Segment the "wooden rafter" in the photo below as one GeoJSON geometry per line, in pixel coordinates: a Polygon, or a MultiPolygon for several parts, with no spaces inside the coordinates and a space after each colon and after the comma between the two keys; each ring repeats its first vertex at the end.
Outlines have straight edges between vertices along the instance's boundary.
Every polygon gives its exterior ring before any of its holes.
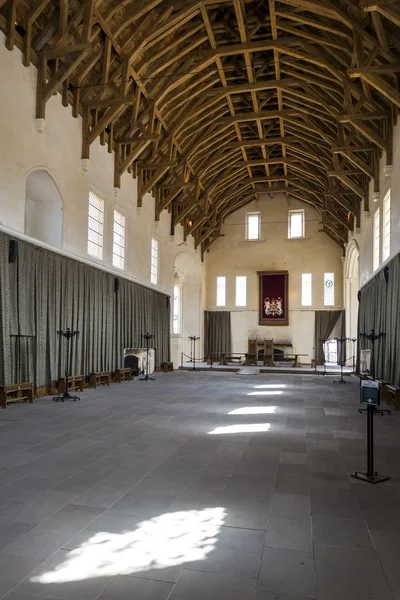
{"type": "Polygon", "coordinates": [[[272,194],[284,192],[321,210],[323,232],[342,245],[349,227],[360,214],[360,201],[365,200],[368,181],[373,179],[375,192],[379,186],[379,155],[386,151],[388,165],[392,155],[392,127],[400,107],[400,11],[396,2],[385,0],[267,0],[205,0],[197,3],[184,0],[149,0],[139,3],[129,0],[0,0],[0,24],[6,35],[6,47],[11,50],[17,45],[23,52],[24,65],[34,64],[38,68],[36,117],[45,118],[45,106],[51,96],[60,91],[64,105],[72,103],[74,117],[82,115],[83,142],[82,157],[88,158],[91,143],[98,137],[115,155],[114,184],[119,188],[123,172],[138,178],[140,204],[148,192],[156,195],[156,219],[164,209],[173,212],[172,222],[185,224],[185,235],[192,232],[203,253],[221,234],[222,218],[257,196],[260,189],[272,194]],[[189,216],[195,224],[190,230],[185,223],[189,216]]]}

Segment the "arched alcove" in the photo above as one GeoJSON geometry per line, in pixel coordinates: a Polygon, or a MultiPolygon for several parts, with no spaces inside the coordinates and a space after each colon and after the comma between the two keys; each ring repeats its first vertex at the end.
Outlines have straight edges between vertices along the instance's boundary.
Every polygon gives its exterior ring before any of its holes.
{"type": "MultiPolygon", "coordinates": [[[[346,318],[346,337],[353,339],[357,339],[358,307],[358,301],[359,279],[360,275],[359,270],[359,248],[357,242],[352,239],[347,248],[345,266],[345,295],[344,302],[346,318]]],[[[347,356],[352,356],[348,353],[353,351],[354,345],[349,342],[347,356]]]]}
{"type": "MultiPolygon", "coordinates": [[[[198,256],[189,251],[182,251],[177,254],[174,261],[174,302],[172,307],[173,321],[174,326],[174,312],[175,314],[175,333],[173,333],[171,343],[171,351],[174,364],[180,364],[181,354],[183,351],[186,355],[190,355],[191,345],[188,336],[191,335],[202,336],[202,312],[201,308],[202,304],[201,291],[201,266],[198,256]],[[179,303],[177,307],[174,306],[175,302],[179,303]],[[179,315],[179,323],[176,322],[179,315]]],[[[196,356],[200,357],[203,345],[203,340],[199,340],[201,341],[196,343],[196,356]]]]}
{"type": "Polygon", "coordinates": [[[42,169],[38,169],[28,174],[26,181],[26,191],[25,196],[26,200],[25,211],[25,233],[30,236],[57,248],[61,248],[62,244],[62,214],[63,204],[61,196],[57,187],[54,181],[48,172],[42,169]]]}

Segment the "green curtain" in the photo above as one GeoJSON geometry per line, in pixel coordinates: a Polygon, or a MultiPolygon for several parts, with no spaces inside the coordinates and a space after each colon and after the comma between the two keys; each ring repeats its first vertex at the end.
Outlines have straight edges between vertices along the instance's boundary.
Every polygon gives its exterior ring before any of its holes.
{"type": "Polygon", "coordinates": [[[359,292],[359,313],[358,326],[359,338],[357,364],[359,364],[359,350],[372,347],[372,343],[360,334],[370,333],[373,328],[376,333],[385,333],[384,337],[375,342],[373,359],[375,376],[383,379],[396,386],[400,386],[400,363],[399,359],[400,347],[400,253],[388,263],[386,271],[388,275],[386,282],[384,269],[380,270],[359,292]]]}
{"type": "Polygon", "coordinates": [[[114,275],[109,273],[22,241],[18,241],[18,259],[13,263],[8,262],[9,235],[0,234],[0,384],[33,381],[36,387],[51,390],[60,376],[64,375],[66,362],[66,340],[56,333],[69,327],[80,332],[72,341],[71,364],[71,373],[77,375],[106,370],[111,371],[123,366],[125,348],[143,347],[142,334],[149,332],[155,335],[152,345],[156,350],[156,368],[170,359],[170,314],[169,299],[166,295],[121,278],[119,292],[114,291],[114,275]]]}
{"type": "Polygon", "coordinates": [[[219,358],[221,352],[227,353],[231,353],[231,313],[227,311],[204,311],[204,348],[205,358],[207,358],[213,353],[213,358],[219,358]]]}

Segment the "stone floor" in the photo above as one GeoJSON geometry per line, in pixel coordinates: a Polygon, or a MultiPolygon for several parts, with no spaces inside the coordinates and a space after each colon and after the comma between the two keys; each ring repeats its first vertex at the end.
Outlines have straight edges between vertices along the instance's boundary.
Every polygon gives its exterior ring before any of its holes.
{"type": "Polygon", "coordinates": [[[106,388],[85,391],[79,403],[54,403],[47,398],[30,405],[11,406],[0,414],[0,597],[9,600],[126,600],[400,600],[400,416],[376,417],[376,468],[392,476],[391,482],[373,486],[348,477],[351,471],[365,468],[366,417],[358,413],[358,385],[354,378],[352,385],[334,385],[331,378],[308,375],[264,375],[244,378],[228,373],[158,373],[156,382],[115,384],[106,388]]]}

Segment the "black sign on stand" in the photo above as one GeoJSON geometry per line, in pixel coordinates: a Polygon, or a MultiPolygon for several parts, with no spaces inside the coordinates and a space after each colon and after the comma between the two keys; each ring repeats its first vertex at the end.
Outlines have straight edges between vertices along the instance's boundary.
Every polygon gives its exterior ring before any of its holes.
{"type": "Polygon", "coordinates": [[[360,390],[360,403],[366,405],[367,415],[367,472],[355,472],[352,477],[371,483],[378,483],[389,480],[390,476],[380,475],[374,470],[374,457],[373,434],[374,409],[380,404],[379,382],[374,380],[362,380],[360,390]]]}

